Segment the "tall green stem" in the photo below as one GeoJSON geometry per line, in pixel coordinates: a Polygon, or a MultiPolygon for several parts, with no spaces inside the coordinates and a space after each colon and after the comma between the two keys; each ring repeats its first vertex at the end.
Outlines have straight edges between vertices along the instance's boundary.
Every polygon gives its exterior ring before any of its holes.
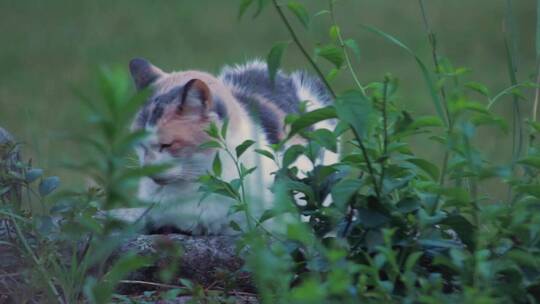
{"type": "MultiPolygon", "coordinates": [[[[437,77],[441,80],[440,72],[440,68],[439,57],[438,53],[437,48],[436,36],[431,27],[429,21],[425,8],[423,0],[419,0],[419,5],[425,29],[431,48],[431,54],[437,77]]],[[[444,86],[441,86],[440,91],[439,91],[442,99],[448,127],[446,131],[447,138],[451,135],[453,131],[454,123],[451,114],[449,110],[446,92],[444,86]]],[[[444,153],[442,164],[441,172],[439,178],[439,185],[444,187],[447,172],[449,157],[450,159],[450,152],[449,147],[446,147],[444,153]]],[[[440,193],[436,199],[437,203],[433,211],[435,211],[440,208],[440,193]]]]}
{"type": "Polygon", "coordinates": [[[332,23],[337,29],[337,36],[340,48],[342,49],[344,55],[348,70],[349,70],[354,81],[359,90],[360,90],[365,97],[366,94],[365,89],[359,80],[354,68],[346,47],[345,42],[341,33],[341,30],[336,21],[335,14],[334,4],[334,0],[329,0],[329,6],[332,23]]]}
{"type": "Polygon", "coordinates": [[[286,17],[283,12],[283,11],[277,2],[277,0],[272,0],[272,2],[281,19],[285,25],[294,42],[308,61],[318,76],[324,84],[331,95],[332,95],[335,99],[336,95],[332,88],[326,79],[326,78],[320,69],[311,57],[300,41],[291,25],[286,17]]]}
{"type": "Polygon", "coordinates": [[[387,110],[387,99],[389,78],[385,78],[384,83],[383,92],[382,107],[383,129],[383,161],[381,164],[381,174],[379,184],[379,189],[382,189],[384,184],[383,185],[384,180],[386,165],[385,167],[386,162],[388,149],[388,133],[387,110]]]}
{"type": "Polygon", "coordinates": [[[371,177],[373,184],[374,190],[376,195],[379,200],[380,201],[382,197],[381,194],[382,194],[376,179],[375,176],[375,172],[374,170],[366,148],[360,135],[355,129],[353,126],[350,126],[355,138],[359,145],[359,147],[364,158],[365,159],[368,172],[371,177]]]}
{"type": "Polygon", "coordinates": [[[225,149],[224,149],[231,159],[235,165],[240,181],[241,199],[242,203],[244,207],[244,211],[246,218],[247,225],[249,230],[252,231],[253,227],[250,210],[248,202],[246,198],[246,194],[244,182],[244,178],[242,174],[242,171],[239,165],[239,160],[235,157],[234,156],[227,146],[225,144],[225,149]]]}

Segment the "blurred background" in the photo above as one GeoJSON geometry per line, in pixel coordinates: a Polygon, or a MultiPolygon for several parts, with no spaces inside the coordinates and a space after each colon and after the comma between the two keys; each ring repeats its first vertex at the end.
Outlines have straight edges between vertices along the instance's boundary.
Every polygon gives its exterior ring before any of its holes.
{"type": "MultiPolygon", "coordinates": [[[[24,145],[25,157],[31,157],[34,163],[72,183],[71,174],[61,168],[62,161],[79,157],[80,151],[76,145],[64,139],[65,135],[84,128],[82,106],[73,91],[79,90],[96,99],[95,78],[99,66],[119,66],[127,70],[128,61],[134,57],[145,57],[165,70],[197,69],[218,72],[222,65],[235,63],[256,57],[264,58],[275,42],[289,40],[289,36],[271,4],[257,19],[252,20],[253,10],[248,11],[241,21],[237,17],[240,0],[114,0],[75,1],[71,0],[0,0],[0,125],[11,131],[24,145]]],[[[412,58],[402,50],[373,34],[361,29],[362,24],[376,27],[393,35],[409,46],[432,68],[430,50],[417,1],[375,0],[340,0],[336,6],[338,21],[346,38],[356,38],[361,50],[361,60],[354,62],[363,83],[380,81],[386,72],[400,78],[399,102],[402,107],[418,115],[434,113],[418,67],[412,58]]],[[[437,33],[440,53],[450,58],[455,66],[466,66],[473,70],[465,79],[487,84],[492,95],[509,86],[502,29],[506,5],[506,0],[426,0],[425,4],[433,30],[437,33]]],[[[519,62],[519,81],[530,80],[535,71],[535,46],[536,0],[518,0],[512,6],[517,22],[519,62]]],[[[312,49],[319,42],[328,42],[329,15],[315,17],[310,32],[303,29],[293,16],[289,15],[302,40],[312,49]]],[[[479,144],[490,157],[505,159],[506,155],[499,155],[501,146],[506,144],[499,131],[486,131],[479,144]]],[[[287,70],[309,67],[298,50],[292,45],[287,50],[282,66],[287,70]]],[[[311,14],[328,7],[326,1],[305,0],[311,14]]],[[[511,112],[509,97],[495,107],[497,112],[504,115],[511,112]]],[[[416,149],[422,153],[434,153],[431,145],[418,141],[416,149]]],[[[349,77],[339,77],[334,82],[338,90],[349,86],[349,77]]],[[[524,113],[530,114],[530,102],[522,102],[524,113]]],[[[323,64],[327,72],[331,66],[323,64]]]]}

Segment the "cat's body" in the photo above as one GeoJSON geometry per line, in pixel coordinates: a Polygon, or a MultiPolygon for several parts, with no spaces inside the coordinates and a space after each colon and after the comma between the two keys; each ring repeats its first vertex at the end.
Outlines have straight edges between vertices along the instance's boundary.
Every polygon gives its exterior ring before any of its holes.
{"type": "MultiPolygon", "coordinates": [[[[139,199],[156,205],[147,217],[155,225],[172,225],[183,231],[198,234],[230,234],[229,222],[233,220],[242,225],[244,214],[227,215],[232,201],[216,194],[200,202],[198,178],[210,170],[215,153],[220,153],[224,180],[231,180],[238,177],[234,164],[226,154],[215,149],[200,150],[199,146],[210,139],[205,131],[212,122],[220,127],[225,120],[229,121],[226,138],[227,146],[232,150],[247,139],[254,139],[260,148],[279,141],[285,137],[284,118],[288,113],[298,113],[301,101],[308,102],[308,110],[312,110],[330,102],[330,97],[321,83],[303,72],[296,72],[290,75],[278,71],[274,84],[270,81],[266,65],[258,60],[240,66],[224,68],[218,77],[199,71],[190,71],[166,73],[157,68],[144,59],[134,59],[129,64],[137,89],[151,88],[153,94],[137,115],[133,123],[132,130],[147,130],[151,135],[137,150],[142,165],[171,163],[172,167],[162,174],[142,179],[139,188],[139,199]]],[[[271,194],[268,189],[273,179],[272,173],[277,169],[272,161],[253,153],[246,153],[241,160],[249,168],[257,165],[257,173],[249,175],[245,182],[248,195],[256,196],[255,202],[260,206],[271,201],[271,194]]],[[[297,164],[300,170],[309,170],[312,165],[307,159],[300,159],[297,164]]],[[[317,127],[331,128],[330,124],[317,127]]]]}

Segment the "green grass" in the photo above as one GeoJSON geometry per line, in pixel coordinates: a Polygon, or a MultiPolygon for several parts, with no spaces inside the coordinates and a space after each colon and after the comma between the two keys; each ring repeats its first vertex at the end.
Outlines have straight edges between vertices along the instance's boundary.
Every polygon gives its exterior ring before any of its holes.
{"type": "MultiPolygon", "coordinates": [[[[76,145],[63,139],[63,135],[81,128],[81,108],[72,88],[83,88],[87,95],[93,96],[89,85],[95,77],[97,67],[102,65],[126,67],[131,57],[140,56],[148,58],[166,70],[190,68],[217,71],[222,64],[239,62],[254,57],[265,57],[274,42],[288,40],[289,36],[274,10],[265,10],[260,18],[251,21],[252,11],[248,11],[242,21],[237,20],[237,1],[200,0],[190,1],[103,0],[87,1],[53,0],[45,2],[33,0],[20,1],[4,0],[0,2],[0,40],[2,44],[0,51],[0,124],[12,132],[27,145],[24,150],[40,165],[57,171],[64,179],[71,176],[66,172],[58,172],[62,161],[68,158],[77,158],[80,152],[76,145]]],[[[361,29],[362,24],[377,27],[397,37],[428,62],[430,51],[416,1],[368,0],[364,1],[340,1],[336,6],[336,16],[345,35],[357,39],[361,50],[361,60],[354,62],[362,84],[381,79],[384,72],[391,72],[400,79],[403,107],[422,114],[434,112],[427,91],[417,89],[422,79],[415,62],[407,54],[378,37],[361,29]]],[[[452,59],[454,64],[473,68],[471,77],[493,88],[501,89],[509,85],[505,62],[505,53],[502,29],[505,5],[504,1],[482,0],[471,1],[459,0],[433,0],[426,3],[433,30],[438,34],[439,53],[452,59]]],[[[514,1],[514,11],[517,21],[520,80],[524,80],[535,71],[534,36],[535,12],[533,1],[514,1]]],[[[313,41],[327,41],[328,14],[315,18],[313,26],[308,34],[294,19],[292,24],[297,27],[302,40],[311,48],[313,41]]],[[[282,66],[287,69],[309,67],[296,47],[289,47],[282,66]]],[[[498,134],[488,133],[482,145],[492,152],[492,157],[508,157],[498,155],[498,147],[510,144],[498,134]]],[[[497,112],[510,115],[511,105],[509,97],[497,106],[497,112]]],[[[338,88],[350,87],[352,83],[348,76],[335,79],[338,88]]],[[[325,1],[308,1],[310,13],[327,5],[325,1]]],[[[530,104],[523,104],[525,113],[529,113],[530,104]]],[[[419,148],[425,153],[424,142],[418,142],[419,148]]],[[[426,154],[433,154],[430,147],[426,154]]]]}

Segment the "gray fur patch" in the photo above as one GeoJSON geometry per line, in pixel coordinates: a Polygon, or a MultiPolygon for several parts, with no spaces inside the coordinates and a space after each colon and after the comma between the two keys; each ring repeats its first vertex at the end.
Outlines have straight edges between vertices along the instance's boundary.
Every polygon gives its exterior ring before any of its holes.
{"type": "MultiPolygon", "coordinates": [[[[321,105],[328,105],[332,103],[333,99],[330,93],[327,88],[322,81],[318,78],[303,70],[299,70],[291,74],[291,78],[295,79],[299,83],[301,87],[308,88],[310,92],[318,98],[317,101],[321,103],[321,105]]],[[[297,87],[298,92],[301,88],[297,87]]]]}
{"type": "Polygon", "coordinates": [[[129,66],[130,72],[138,90],[141,90],[147,87],[156,80],[159,76],[159,70],[154,67],[150,62],[145,59],[141,58],[135,58],[130,61],[129,66]]]}
{"type": "Polygon", "coordinates": [[[269,143],[274,144],[279,142],[281,138],[282,132],[280,128],[283,122],[281,120],[281,116],[276,113],[275,110],[263,103],[258,102],[258,100],[254,98],[247,97],[243,100],[243,104],[247,109],[250,114],[253,121],[261,126],[264,132],[269,143]]]}
{"type": "MultiPolygon", "coordinates": [[[[148,125],[151,126],[155,126],[163,114],[166,107],[173,103],[180,105],[180,98],[183,94],[184,88],[183,86],[178,86],[163,94],[151,97],[144,105],[138,113],[134,122],[134,127],[137,129],[141,129],[148,125]]],[[[222,101],[218,96],[214,96],[213,99],[211,111],[215,111],[220,119],[227,117],[227,111],[226,107],[222,101]]]]}
{"type": "Polygon", "coordinates": [[[282,130],[280,129],[283,124],[280,120],[283,115],[277,114],[275,109],[266,104],[270,102],[286,114],[291,114],[298,113],[301,100],[298,94],[301,90],[307,90],[316,98],[315,102],[323,106],[332,102],[332,98],[323,83],[317,78],[310,75],[304,71],[297,71],[289,75],[281,71],[277,72],[274,83],[270,80],[266,64],[256,61],[242,66],[224,69],[220,76],[221,80],[230,87],[235,97],[251,114],[255,122],[260,124],[263,128],[268,141],[272,143],[279,141],[279,137],[282,130]]]}
{"type": "Polygon", "coordinates": [[[240,102],[245,103],[251,101],[247,97],[255,95],[259,95],[271,101],[282,110],[287,113],[297,113],[299,109],[299,101],[295,86],[292,79],[286,74],[279,72],[276,75],[274,84],[271,82],[266,68],[252,67],[239,72],[226,72],[220,76],[225,83],[230,84],[240,90],[233,90],[233,94],[238,98],[240,102]]]}

